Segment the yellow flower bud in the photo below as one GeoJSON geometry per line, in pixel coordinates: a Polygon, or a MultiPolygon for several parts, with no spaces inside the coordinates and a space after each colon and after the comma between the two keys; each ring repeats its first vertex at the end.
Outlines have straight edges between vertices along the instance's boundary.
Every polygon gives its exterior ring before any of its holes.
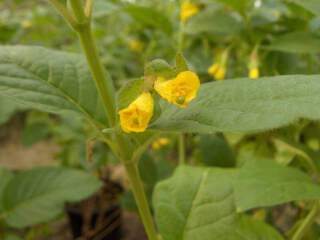
{"type": "Polygon", "coordinates": [[[186,22],[189,18],[197,14],[200,10],[198,5],[188,2],[184,2],[181,7],[180,16],[180,18],[182,22],[186,22]]]}
{"type": "Polygon", "coordinates": [[[220,67],[220,64],[216,63],[214,63],[209,67],[208,72],[209,74],[213,76],[216,74],[220,67]]]}
{"type": "Polygon", "coordinates": [[[217,71],[214,76],[216,80],[224,80],[225,78],[226,72],[226,68],[222,66],[220,66],[220,67],[217,71]]]}
{"type": "Polygon", "coordinates": [[[148,126],[149,123],[153,115],[154,104],[153,99],[150,93],[149,92],[145,92],[140,95],[126,108],[119,111],[120,119],[120,124],[123,131],[127,133],[134,132],[144,132],[148,126]]]}
{"type": "Polygon", "coordinates": [[[255,68],[251,68],[249,71],[249,78],[251,79],[255,79],[259,78],[259,70],[256,66],[255,68]]]}
{"type": "Polygon", "coordinates": [[[187,107],[190,101],[192,101],[196,96],[200,86],[200,81],[198,77],[194,72],[190,71],[183,71],[178,74],[176,78],[170,80],[166,80],[162,77],[158,77],[154,85],[155,90],[157,91],[159,95],[168,101],[180,107],[187,107]]]}
{"type": "Polygon", "coordinates": [[[170,140],[167,138],[160,138],[156,140],[152,143],[152,149],[157,150],[158,150],[162,147],[169,144],[170,140]]]}
{"type": "Polygon", "coordinates": [[[222,65],[219,63],[216,63],[212,64],[208,70],[208,73],[212,76],[217,80],[223,80],[225,77],[226,72],[226,68],[222,65]]]}
{"type": "Polygon", "coordinates": [[[143,43],[141,41],[134,39],[132,40],[130,40],[129,43],[129,48],[134,52],[141,52],[143,49],[143,43]]]}

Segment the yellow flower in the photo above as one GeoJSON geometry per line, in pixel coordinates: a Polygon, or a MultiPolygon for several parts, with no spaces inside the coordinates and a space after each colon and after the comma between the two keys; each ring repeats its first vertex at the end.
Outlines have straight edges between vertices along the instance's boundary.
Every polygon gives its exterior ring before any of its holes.
{"type": "Polygon", "coordinates": [[[249,71],[249,78],[251,79],[255,79],[259,78],[260,73],[259,75],[259,70],[256,66],[255,68],[251,68],[249,71]]]}
{"type": "Polygon", "coordinates": [[[148,126],[153,114],[154,105],[152,95],[148,92],[144,92],[135,99],[128,107],[123,109],[119,111],[120,119],[120,124],[123,131],[127,133],[134,132],[144,132],[148,126]]]}
{"type": "Polygon", "coordinates": [[[209,67],[208,72],[209,74],[213,76],[216,74],[220,67],[220,64],[216,63],[214,63],[209,67]]]}
{"type": "Polygon", "coordinates": [[[160,138],[156,140],[152,143],[152,149],[157,150],[158,150],[162,147],[169,144],[170,140],[167,138],[160,138]]]}
{"type": "Polygon", "coordinates": [[[137,52],[141,52],[143,49],[143,43],[141,41],[134,39],[132,40],[130,40],[128,44],[129,44],[129,47],[132,51],[137,52]]]}
{"type": "Polygon", "coordinates": [[[191,3],[187,1],[182,4],[180,14],[180,18],[182,22],[186,22],[189,18],[197,14],[200,10],[198,5],[191,3]]]}
{"type": "Polygon", "coordinates": [[[21,23],[22,28],[27,29],[32,27],[32,22],[29,20],[23,20],[21,23]]]}
{"type": "Polygon", "coordinates": [[[221,66],[218,70],[215,75],[215,79],[218,80],[223,80],[225,79],[226,71],[225,67],[221,66]]]}
{"type": "Polygon", "coordinates": [[[226,72],[226,68],[222,65],[218,63],[215,63],[210,66],[212,67],[209,67],[208,72],[211,75],[217,80],[223,80],[225,77],[226,72]]]}
{"type": "Polygon", "coordinates": [[[171,103],[178,105],[180,107],[187,107],[188,103],[193,100],[196,96],[200,86],[200,81],[198,77],[194,72],[190,71],[183,71],[178,74],[176,78],[169,80],[163,79],[165,78],[159,77],[155,82],[154,87],[158,94],[165,99],[171,103]]]}

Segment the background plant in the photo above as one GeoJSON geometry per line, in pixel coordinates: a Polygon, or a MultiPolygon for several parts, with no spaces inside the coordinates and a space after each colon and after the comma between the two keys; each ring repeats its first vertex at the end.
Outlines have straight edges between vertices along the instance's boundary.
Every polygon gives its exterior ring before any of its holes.
{"type": "MultiPolygon", "coordinates": [[[[185,140],[188,166],[180,166],[171,178],[158,184],[153,195],[153,202],[158,230],[164,239],[214,239],[224,235],[228,239],[259,239],[262,235],[267,239],[283,239],[278,232],[264,223],[256,220],[258,211],[264,212],[266,222],[275,225],[270,216],[273,210],[267,207],[294,201],[294,207],[300,210],[295,225],[290,229],[282,230],[283,235],[293,239],[315,239],[319,236],[316,221],[318,208],[319,188],[317,184],[319,140],[317,128],[319,93],[318,75],[294,75],[299,74],[318,74],[319,28],[319,4],[312,1],[194,1],[202,11],[189,19],[182,28],[179,21],[179,3],[174,1],[148,1],[130,4],[122,1],[96,1],[92,17],[93,27],[103,64],[113,78],[116,88],[145,73],[143,65],[155,58],[164,58],[173,65],[179,42],[190,67],[200,75],[202,82],[211,82],[212,78],[206,71],[228,48],[228,60],[225,64],[227,78],[244,77],[248,75],[253,51],[257,51],[260,75],[273,77],[253,81],[242,79],[204,84],[197,99],[186,109],[180,110],[161,101],[159,115],[151,124],[150,130],[143,134],[123,135],[116,124],[110,124],[116,117],[112,116],[108,122],[85,60],[81,56],[34,47],[2,47],[0,53],[0,94],[4,96],[3,116],[8,116],[22,107],[9,101],[13,97],[25,106],[64,115],[71,113],[90,121],[89,126],[80,121],[79,128],[71,133],[65,151],[78,144],[84,149],[84,139],[89,138],[99,139],[110,144],[110,148],[125,161],[131,159],[138,160],[141,154],[159,133],[175,132],[169,135],[172,142],[177,141],[176,133],[186,133],[185,140]],[[121,152],[110,142],[119,141],[121,152]],[[232,167],[232,170],[221,168],[215,167],[232,167]],[[129,148],[124,151],[123,144],[129,148]]],[[[15,14],[17,20],[4,25],[3,43],[32,43],[36,41],[45,46],[59,48],[68,51],[79,51],[75,33],[65,34],[67,28],[47,5],[29,5],[36,12],[28,17],[35,25],[26,29],[29,25],[20,23],[28,16],[15,14]],[[41,25],[46,31],[48,26],[60,26],[50,31],[47,39],[40,35],[41,25]],[[47,20],[36,24],[40,12],[47,20]]],[[[171,173],[160,174],[166,151],[174,150],[173,143],[160,153],[149,149],[143,159],[153,158],[140,162],[142,177],[150,193],[157,181],[171,173]],[[147,179],[149,171],[159,173],[159,177],[147,179]]],[[[61,123],[68,122],[66,116],[55,122],[50,117],[43,120],[54,135],[66,138],[66,128],[61,127],[61,123]]],[[[118,106],[134,99],[140,88],[122,86],[119,99],[118,106]]],[[[143,198],[142,214],[151,240],[156,238],[146,206],[143,198]]],[[[90,36],[86,24],[84,33],[79,30],[85,49],[95,49],[87,41],[90,36]]],[[[84,17],[74,4],[75,20],[84,24],[84,17]]],[[[97,74],[98,62],[92,62],[91,67],[100,80],[107,75],[97,74]]],[[[116,112],[109,109],[113,100],[107,100],[109,118],[116,112]]],[[[136,176],[137,172],[134,167],[128,172],[136,176]]],[[[8,19],[10,13],[3,11],[4,19],[8,19]]],[[[141,180],[134,184],[141,190],[141,180]]],[[[88,56],[89,63],[98,57],[88,56]]],[[[109,86],[104,94],[111,95],[109,86]]],[[[107,147],[102,147],[101,152],[109,151],[107,147]]],[[[180,154],[185,151],[182,144],[180,154]]],[[[70,199],[58,199],[63,202],[70,199]]]]}

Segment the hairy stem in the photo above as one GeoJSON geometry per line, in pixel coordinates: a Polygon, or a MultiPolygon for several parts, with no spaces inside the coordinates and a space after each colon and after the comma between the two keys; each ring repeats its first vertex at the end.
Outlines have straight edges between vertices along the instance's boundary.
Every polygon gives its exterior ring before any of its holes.
{"type": "Polygon", "coordinates": [[[81,0],[70,0],[70,3],[73,10],[73,12],[76,18],[79,23],[83,23],[88,20],[87,19],[87,18],[85,14],[81,0]]]}
{"type": "Polygon", "coordinates": [[[125,166],[131,186],[139,211],[142,221],[145,227],[146,232],[148,236],[149,240],[158,240],[157,233],[154,225],[152,216],[150,211],[148,202],[145,194],[143,185],[139,173],[137,166],[134,162],[129,163],[125,164],[125,166]]]}
{"type": "Polygon", "coordinates": [[[57,0],[49,0],[49,1],[57,11],[63,18],[67,20],[68,24],[74,29],[78,28],[77,27],[77,23],[73,16],[71,15],[65,5],[64,5],[60,2],[57,0]]]}
{"type": "Polygon", "coordinates": [[[107,115],[110,127],[114,127],[116,123],[116,112],[115,105],[114,88],[112,80],[105,76],[108,76],[101,62],[97,49],[94,38],[93,38],[90,26],[85,27],[78,32],[83,50],[85,54],[96,84],[96,86],[102,98],[107,115]]]}
{"type": "MultiPolygon", "coordinates": [[[[78,25],[75,29],[79,35],[80,41],[92,74],[98,91],[103,101],[104,106],[108,119],[110,127],[115,127],[116,123],[116,108],[113,82],[107,73],[102,64],[98,51],[95,40],[93,37],[91,29],[91,20],[89,10],[91,11],[92,1],[88,0],[85,11],[81,0],[70,0],[71,6],[78,25]]],[[[153,221],[152,216],[145,193],[141,178],[137,167],[137,163],[132,161],[132,155],[130,146],[127,140],[123,134],[115,133],[115,139],[117,146],[118,155],[125,166],[140,214],[143,223],[148,236],[149,240],[158,240],[156,229],[153,221]]]]}

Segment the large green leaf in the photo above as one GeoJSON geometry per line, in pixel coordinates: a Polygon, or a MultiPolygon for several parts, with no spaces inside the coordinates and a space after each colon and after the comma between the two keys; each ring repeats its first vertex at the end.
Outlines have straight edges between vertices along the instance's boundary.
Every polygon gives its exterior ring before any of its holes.
{"type": "Polygon", "coordinates": [[[235,193],[238,211],[243,211],[258,207],[263,207],[276,205],[291,201],[319,199],[320,197],[320,187],[312,182],[309,176],[296,169],[279,165],[270,160],[271,161],[249,161],[244,167],[240,169],[236,179],[235,178],[234,185],[235,193]]]}
{"type": "Polygon", "coordinates": [[[295,169],[282,166],[271,160],[261,160],[259,161],[249,161],[244,167],[231,169],[188,167],[179,167],[171,178],[161,182],[157,185],[153,199],[158,227],[165,240],[194,239],[222,239],[227,240],[248,239],[281,239],[279,235],[273,230],[262,223],[253,223],[243,225],[243,221],[241,212],[254,208],[272,206],[292,201],[301,200],[309,200],[320,199],[320,186],[314,184],[310,178],[305,174],[295,169]]]}
{"type": "Polygon", "coordinates": [[[230,132],[256,132],[268,130],[291,124],[301,118],[316,120],[320,119],[320,75],[290,75],[274,77],[262,78],[256,81],[245,79],[239,79],[203,84],[197,97],[186,109],[181,109],[163,102],[162,115],[151,126],[151,128],[167,131],[204,133],[208,133],[217,131],[230,132]]]}
{"type": "Polygon", "coordinates": [[[293,32],[277,37],[269,46],[265,47],[270,50],[295,53],[315,53],[313,54],[320,52],[320,38],[308,32],[293,32]]]}
{"type": "Polygon", "coordinates": [[[20,106],[11,100],[7,99],[6,97],[0,96],[0,125],[5,123],[19,110],[23,110],[24,108],[20,106]]]}
{"type": "Polygon", "coordinates": [[[24,172],[14,177],[6,186],[2,196],[3,208],[3,215],[5,220],[10,226],[19,228],[28,226],[51,220],[52,219],[62,212],[64,202],[78,201],[89,196],[97,190],[101,184],[96,178],[84,172],[65,168],[47,167],[43,167],[24,172]]]}
{"type": "Polygon", "coordinates": [[[0,47],[0,95],[9,97],[30,107],[46,111],[60,114],[72,112],[101,123],[105,123],[106,121],[101,102],[98,95],[85,60],[80,55],[50,50],[40,47],[6,46],[8,47],[0,47]]]}
{"type": "Polygon", "coordinates": [[[0,167],[0,213],[3,209],[3,200],[2,202],[3,196],[2,198],[4,190],[9,182],[13,177],[13,173],[8,170],[0,167]]]}
{"type": "Polygon", "coordinates": [[[156,215],[157,224],[164,240],[209,240],[213,239],[230,240],[252,240],[256,239],[275,240],[282,238],[275,230],[263,223],[257,223],[252,220],[243,219],[242,216],[236,213],[236,209],[232,184],[232,179],[235,175],[235,171],[229,170],[203,168],[179,167],[173,177],[160,183],[156,188],[154,196],[154,204],[156,215]]]}
{"type": "Polygon", "coordinates": [[[296,4],[301,6],[311,12],[316,15],[320,15],[320,2],[317,0],[289,0],[292,2],[296,3],[296,4]]]}
{"type": "Polygon", "coordinates": [[[201,162],[205,164],[206,166],[225,167],[231,167],[235,166],[235,157],[233,152],[231,148],[223,137],[216,135],[200,135],[198,149],[199,147],[198,154],[199,159],[200,158],[201,162]]]}

